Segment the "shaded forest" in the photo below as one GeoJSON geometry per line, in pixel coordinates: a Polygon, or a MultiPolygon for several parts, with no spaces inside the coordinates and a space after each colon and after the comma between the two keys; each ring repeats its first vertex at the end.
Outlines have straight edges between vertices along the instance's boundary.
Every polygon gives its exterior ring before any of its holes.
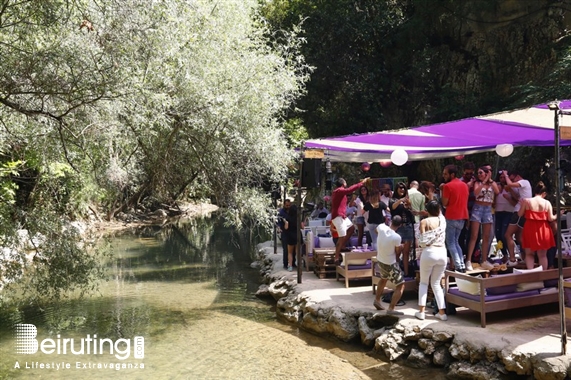
{"type": "MultiPolygon", "coordinates": [[[[306,43],[300,48],[308,64],[316,67],[307,86],[307,94],[297,102],[298,111],[292,111],[288,117],[301,120],[311,138],[403,128],[446,121],[527,106],[570,96],[569,69],[571,2],[546,0],[501,0],[473,1],[427,0],[389,1],[346,0],[310,2],[299,0],[278,0],[266,3],[265,14],[275,28],[287,28],[301,23],[306,43]]],[[[553,149],[519,149],[501,164],[520,168],[533,182],[541,177],[549,182],[554,175],[547,166],[553,156],[553,149]]],[[[460,162],[446,160],[438,163],[414,163],[403,171],[411,177],[435,180],[444,164],[460,162]]],[[[496,162],[495,156],[482,154],[467,158],[477,163],[496,162]]],[[[563,168],[569,169],[565,160],[563,168]]]]}

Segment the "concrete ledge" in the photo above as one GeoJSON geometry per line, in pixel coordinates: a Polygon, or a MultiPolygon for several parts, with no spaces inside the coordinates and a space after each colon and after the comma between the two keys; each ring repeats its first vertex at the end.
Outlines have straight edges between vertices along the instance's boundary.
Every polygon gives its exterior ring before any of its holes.
{"type": "Polygon", "coordinates": [[[270,242],[259,245],[261,272],[267,284],[279,283],[280,295],[275,297],[278,301],[276,312],[280,318],[316,334],[334,336],[341,340],[373,346],[375,350],[384,354],[391,360],[403,361],[405,365],[414,367],[433,366],[445,368],[451,378],[478,379],[492,379],[514,374],[529,376],[539,380],[564,379],[571,370],[571,355],[561,355],[560,317],[557,304],[538,307],[526,307],[512,311],[502,311],[488,314],[488,320],[492,323],[485,329],[480,328],[480,314],[465,308],[459,308],[456,315],[449,315],[448,321],[440,321],[428,313],[424,321],[417,320],[413,315],[418,309],[414,293],[409,293],[405,299],[406,305],[396,308],[404,313],[400,318],[386,315],[385,311],[377,311],[374,307],[369,281],[352,281],[349,288],[334,279],[320,279],[313,273],[303,272],[300,284],[296,272],[288,272],[281,268],[281,248],[278,254],[273,254],[273,247],[270,242]]]}

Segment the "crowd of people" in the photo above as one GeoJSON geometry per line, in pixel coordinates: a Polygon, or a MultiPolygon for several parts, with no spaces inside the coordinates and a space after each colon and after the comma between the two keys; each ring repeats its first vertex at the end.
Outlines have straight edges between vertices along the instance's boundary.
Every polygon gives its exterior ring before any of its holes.
{"type": "MultiPolygon", "coordinates": [[[[335,244],[335,264],[340,264],[342,250],[346,248],[349,237],[356,234],[358,243],[368,241],[376,252],[381,274],[373,306],[382,311],[381,295],[389,279],[396,287],[386,314],[401,315],[394,307],[402,296],[406,278],[411,278],[418,269],[420,276],[417,319],[424,319],[429,284],[432,288],[438,311],[435,316],[442,320],[447,320],[445,300],[441,280],[447,268],[462,273],[473,271],[476,262],[481,269],[494,270],[494,265],[490,261],[492,242],[495,235],[501,256],[508,267],[516,266],[523,259],[528,269],[534,268],[537,262],[544,270],[549,268],[547,253],[555,244],[553,227],[556,220],[551,203],[545,199],[548,190],[541,181],[534,187],[515,170],[500,170],[495,176],[490,165],[483,165],[477,169],[470,161],[462,166],[462,174],[456,165],[447,165],[442,171],[443,183],[437,186],[428,181],[399,182],[391,189],[389,183],[373,189],[368,177],[349,187],[343,178],[339,178],[331,195],[331,213],[324,202],[319,202],[309,217],[328,219],[335,244]],[[418,261],[414,251],[422,251],[418,261]]],[[[284,248],[284,266],[291,270],[295,263],[295,248],[298,236],[297,221],[297,210],[287,200],[280,212],[280,226],[284,248]]]]}

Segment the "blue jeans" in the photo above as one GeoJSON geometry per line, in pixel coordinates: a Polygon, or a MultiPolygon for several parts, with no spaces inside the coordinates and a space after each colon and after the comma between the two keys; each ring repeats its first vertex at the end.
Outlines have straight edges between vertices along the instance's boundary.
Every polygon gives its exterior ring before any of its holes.
{"type": "Polygon", "coordinates": [[[461,232],[464,227],[465,220],[450,220],[446,219],[446,246],[450,253],[454,262],[455,269],[465,269],[465,266],[463,257],[463,253],[458,241],[461,232]]]}
{"type": "Polygon", "coordinates": [[[370,223],[367,225],[369,233],[371,237],[372,243],[376,248],[377,245],[377,241],[378,235],[377,230],[378,224],[372,224],[370,223]]]}

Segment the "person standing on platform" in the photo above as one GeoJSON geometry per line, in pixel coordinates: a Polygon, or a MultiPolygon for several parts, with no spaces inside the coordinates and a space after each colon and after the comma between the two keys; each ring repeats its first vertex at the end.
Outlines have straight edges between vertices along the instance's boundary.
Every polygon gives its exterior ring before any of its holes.
{"type": "Polygon", "coordinates": [[[403,315],[404,313],[394,309],[397,303],[403,295],[405,283],[404,274],[399,265],[399,257],[404,249],[401,243],[401,236],[395,232],[402,226],[402,218],[397,215],[392,218],[390,227],[383,223],[379,224],[377,228],[377,257],[380,270],[380,279],[376,290],[375,299],[373,303],[374,307],[378,310],[383,310],[381,303],[381,296],[389,279],[396,287],[392,295],[389,307],[387,311],[387,315],[403,315]]]}
{"type": "Polygon", "coordinates": [[[469,271],[473,270],[471,262],[474,249],[478,241],[480,241],[479,235],[481,235],[481,261],[480,268],[487,270],[493,270],[493,265],[487,260],[492,239],[492,231],[493,219],[492,206],[499,191],[497,184],[491,178],[492,175],[491,170],[484,167],[479,167],[477,174],[478,179],[473,187],[476,198],[470,217],[470,239],[466,256],[466,269],[469,271]]]}
{"type": "Polygon", "coordinates": [[[442,205],[446,208],[445,216],[446,218],[446,246],[450,253],[454,262],[454,267],[457,272],[465,273],[466,271],[462,249],[459,244],[459,237],[460,233],[468,221],[469,216],[468,211],[468,198],[469,192],[468,185],[457,178],[458,168],[454,165],[447,165],[443,170],[443,176],[445,183],[440,185],[442,193],[441,198],[442,205]]]}
{"type": "Polygon", "coordinates": [[[509,257],[507,265],[512,267],[517,265],[517,261],[515,255],[515,248],[514,233],[515,235],[515,240],[521,243],[521,235],[525,222],[525,215],[520,216],[518,212],[521,206],[520,200],[532,198],[532,190],[530,182],[522,178],[519,173],[515,170],[509,173],[505,170],[501,171],[505,174],[506,184],[505,188],[509,191],[512,196],[518,203],[515,205],[513,214],[505,234],[507,249],[508,249],[509,257]]]}
{"type": "MultiPolygon", "coordinates": [[[[472,162],[465,162],[463,165],[463,170],[462,177],[459,178],[461,181],[467,184],[469,188],[468,205],[468,214],[471,215],[473,207],[475,203],[476,197],[474,191],[474,185],[476,181],[475,174],[475,164],[472,162]]],[[[466,256],[470,255],[470,258],[474,251],[480,247],[481,234],[478,231],[477,241],[478,243],[474,247],[470,253],[468,249],[470,238],[470,226],[471,222],[469,220],[466,226],[462,230],[459,237],[459,244],[463,252],[466,256]]]]}
{"type": "Polygon", "coordinates": [[[539,181],[534,190],[535,197],[521,200],[521,206],[518,212],[518,216],[525,216],[526,220],[522,232],[522,246],[525,250],[525,260],[527,269],[533,269],[536,255],[539,263],[544,270],[548,269],[547,250],[555,246],[555,241],[553,232],[550,223],[557,219],[556,215],[553,215],[553,209],[551,203],[545,199],[547,190],[543,182],[539,181]]]}
{"type": "Polygon", "coordinates": [[[339,238],[336,245],[334,259],[336,267],[340,262],[340,253],[342,248],[346,246],[347,241],[354,231],[354,227],[352,223],[346,216],[347,202],[347,196],[355,191],[370,179],[366,178],[359,182],[349,187],[343,178],[339,178],[336,182],[336,188],[332,193],[331,200],[332,204],[331,217],[331,222],[335,227],[339,238]]]}

